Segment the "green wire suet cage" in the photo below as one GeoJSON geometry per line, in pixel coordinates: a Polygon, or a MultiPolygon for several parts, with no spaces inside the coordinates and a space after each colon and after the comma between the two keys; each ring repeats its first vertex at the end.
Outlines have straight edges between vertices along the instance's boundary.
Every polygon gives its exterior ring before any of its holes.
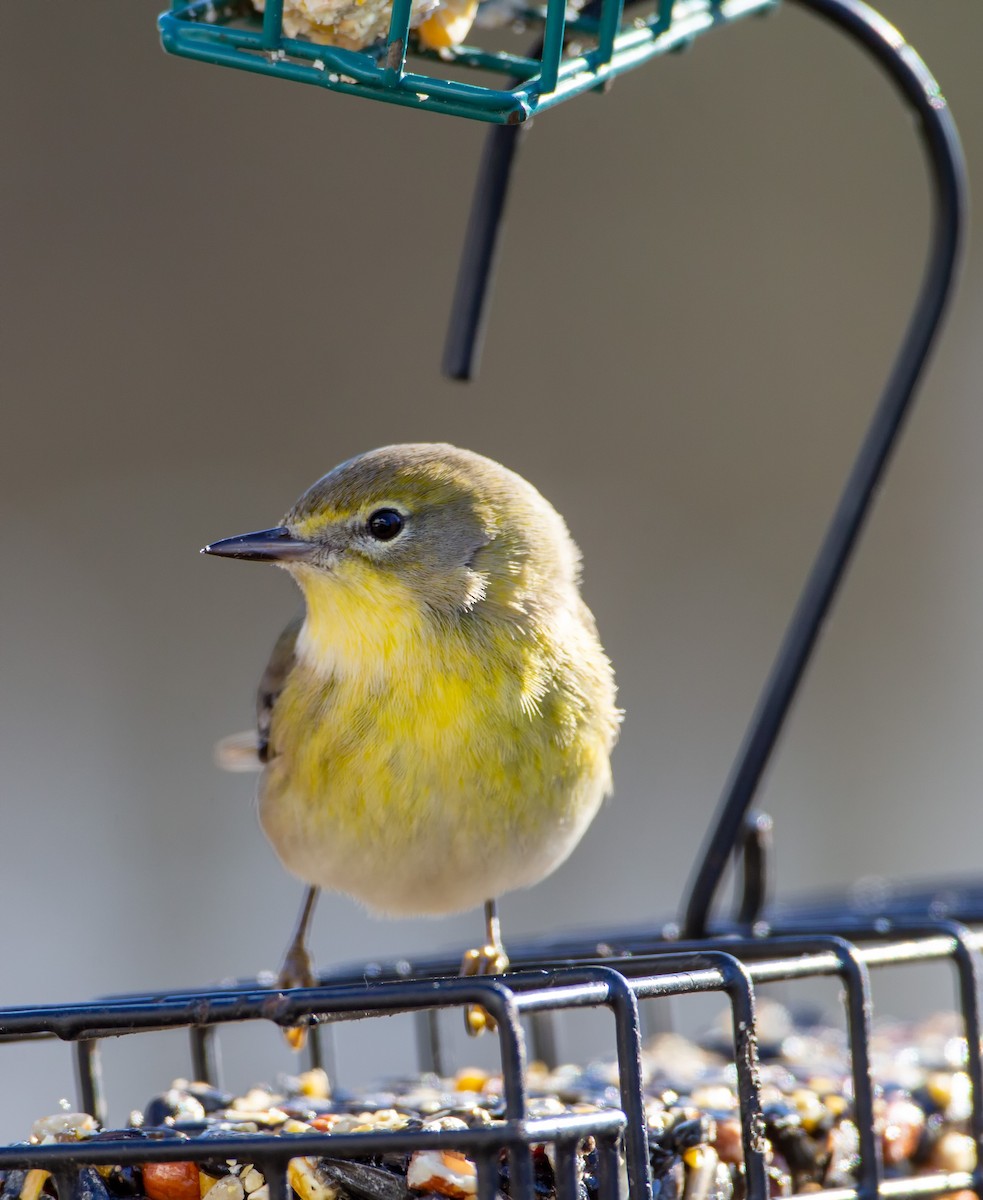
{"type": "Polygon", "coordinates": [[[284,32],[283,0],[268,0],[261,15],[248,0],[177,0],[158,20],[162,41],[168,52],[202,61],[251,71],[404,106],[500,124],[516,124],[567,99],[606,84],[616,76],[659,55],[685,48],[704,32],[773,8],[778,0],[655,0],[647,6],[624,0],[594,0],[579,11],[567,8],[566,0],[548,0],[545,5],[519,9],[499,40],[506,42],[518,26],[539,30],[541,40],[526,54],[465,44],[438,50],[424,48],[410,28],[412,0],[393,0],[388,35],[367,49],[355,50],[289,36],[284,32]],[[509,77],[507,86],[493,86],[447,77],[475,72],[509,77]]]}

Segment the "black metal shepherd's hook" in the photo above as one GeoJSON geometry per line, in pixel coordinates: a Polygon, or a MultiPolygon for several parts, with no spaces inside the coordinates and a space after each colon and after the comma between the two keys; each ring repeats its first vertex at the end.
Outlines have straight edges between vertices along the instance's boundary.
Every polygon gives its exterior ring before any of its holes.
{"type": "MultiPolygon", "coordinates": [[[[950,298],[961,247],[966,208],[965,166],[957,130],[938,85],[917,53],[883,17],[860,0],[792,0],[837,26],[856,41],[886,72],[905,102],[914,110],[927,156],[933,191],[933,229],[927,267],[901,348],[795,609],[740,748],[692,878],[682,920],[684,936],[705,936],[711,908],[751,803],[766,768],[893,449],[950,298]]],[[[444,357],[444,372],[457,379],[471,378],[477,359],[509,178],[522,127],[497,127],[488,134],[469,222],[444,357]]]]}

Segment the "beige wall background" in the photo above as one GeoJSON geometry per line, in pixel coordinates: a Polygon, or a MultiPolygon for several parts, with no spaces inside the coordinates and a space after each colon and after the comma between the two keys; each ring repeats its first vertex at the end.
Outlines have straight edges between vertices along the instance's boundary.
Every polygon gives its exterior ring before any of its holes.
{"type": "MultiPolygon", "coordinates": [[[[301,893],[267,848],[254,817],[251,780],[212,767],[213,741],[248,724],[257,674],[297,600],[284,574],[198,558],[204,541],[273,523],[308,484],[345,456],[391,440],[448,439],[496,457],[532,479],[566,516],[585,554],[585,591],[617,669],[627,718],[615,765],[617,793],[568,865],[534,891],[505,898],[502,919],[512,936],[672,916],[766,671],[905,324],[926,248],[927,187],[910,120],[882,78],[841,37],[794,7],[732,28],[539,119],[522,153],[481,378],[467,387],[441,379],[438,359],[483,128],[167,58],[158,48],[151,1],[6,0],[0,7],[2,515],[0,1005],[64,1001],[115,991],[193,985],[276,966],[301,893]]],[[[899,878],[978,872],[983,821],[983,553],[982,255],[974,245],[944,339],[762,796],[777,823],[779,891],[844,884],[873,872],[899,878]]],[[[974,0],[880,0],[941,80],[965,139],[972,176],[983,162],[982,9],[974,0]]],[[[321,904],[314,942],[323,963],[471,944],[480,916],[384,924],[337,896],[321,904]]],[[[0,1047],[0,1133],[14,1138],[73,1091],[68,1050],[55,1046],[0,1047]]],[[[107,1047],[107,1071],[118,1116],[189,1068],[171,1040],[107,1047]]],[[[230,1038],[230,1075],[243,1083],[290,1064],[269,1030],[230,1038]]],[[[339,1052],[349,1080],[378,1074],[406,1030],[392,1022],[389,1042],[355,1033],[339,1052]]]]}

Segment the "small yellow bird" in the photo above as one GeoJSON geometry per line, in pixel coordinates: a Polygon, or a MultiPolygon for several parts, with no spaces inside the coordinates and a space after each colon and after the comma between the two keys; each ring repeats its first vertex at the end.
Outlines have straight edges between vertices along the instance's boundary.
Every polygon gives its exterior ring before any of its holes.
{"type": "Polygon", "coordinates": [[[284,965],[283,987],[313,981],[304,939],[318,888],[345,892],[379,915],[404,916],[458,912],[486,903],[486,945],[465,955],[464,974],[497,973],[507,968],[494,902],[500,894],[539,882],[570,855],[611,788],[610,754],[619,728],[613,673],[579,589],[579,553],[560,515],[527,481],[490,459],[445,444],[407,444],[380,448],[348,460],[312,485],[277,527],[211,543],[201,553],[274,563],[290,571],[304,593],[307,611],[281,634],[259,688],[257,733],[226,738],[219,751],[222,764],[263,766],[258,805],[262,827],[285,867],[310,885],[301,921],[284,965]]]}

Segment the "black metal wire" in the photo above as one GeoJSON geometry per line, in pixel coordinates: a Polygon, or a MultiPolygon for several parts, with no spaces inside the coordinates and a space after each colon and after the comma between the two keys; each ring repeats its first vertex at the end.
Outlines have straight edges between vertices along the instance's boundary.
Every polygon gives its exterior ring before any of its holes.
{"type": "Polygon", "coordinates": [[[99,1058],[98,1043],[89,1039],[82,1039],[75,1043],[75,1069],[79,1090],[79,1098],[82,1110],[91,1115],[101,1123],[105,1120],[106,1109],[99,1058]]]}
{"type": "Polygon", "coordinates": [[[768,862],[773,843],[773,822],[771,817],[764,813],[750,813],[743,823],[739,858],[740,874],[740,898],[736,915],[737,926],[749,929],[761,918],[767,897],[768,879],[768,862]]]}
{"type": "Polygon", "coordinates": [[[847,33],[883,67],[903,98],[916,111],[930,169],[934,206],[930,255],[917,302],[886,386],[778,652],[722,796],[711,832],[703,846],[684,910],[683,927],[689,937],[705,934],[710,911],[745,815],[759,785],[889,459],[950,297],[961,247],[966,205],[965,167],[958,134],[939,87],[918,55],[883,18],[859,0],[794,0],[847,33]]]}

